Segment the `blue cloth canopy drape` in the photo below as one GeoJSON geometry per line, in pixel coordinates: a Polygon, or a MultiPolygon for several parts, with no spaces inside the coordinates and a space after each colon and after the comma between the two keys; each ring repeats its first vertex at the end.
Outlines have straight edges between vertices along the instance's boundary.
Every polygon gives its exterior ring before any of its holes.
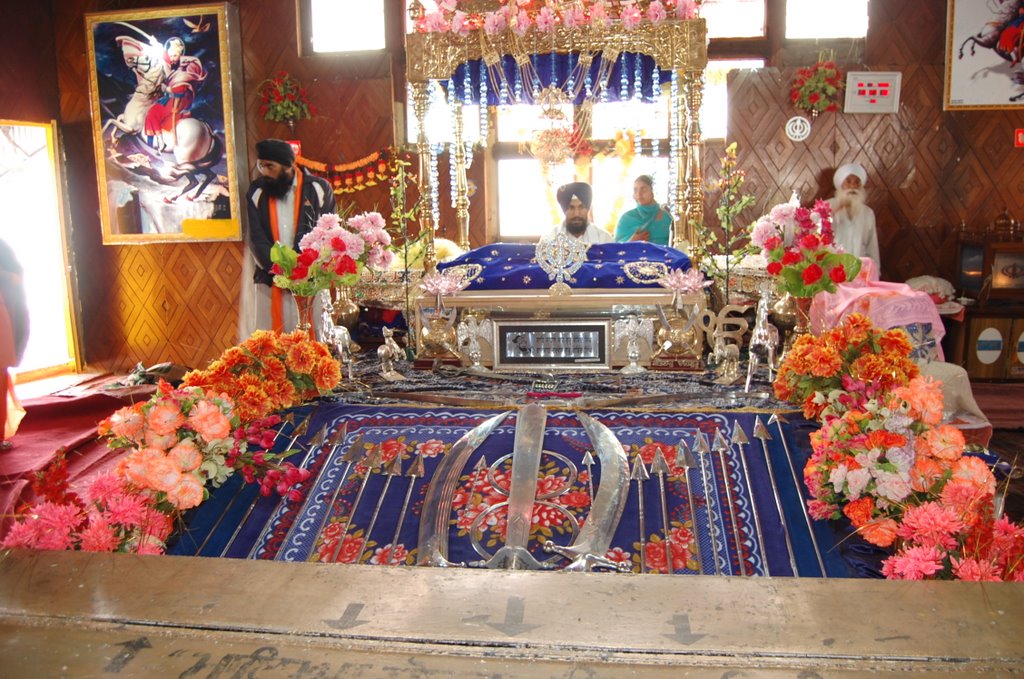
{"type": "MultiPolygon", "coordinates": [[[[485,89],[480,87],[481,79],[488,76],[488,69],[482,60],[475,60],[460,65],[454,74],[455,90],[465,103],[480,104],[482,91],[486,93],[487,104],[515,103],[517,90],[527,95],[519,101],[529,101],[535,88],[542,89],[552,84],[567,90],[569,84],[579,88],[579,94],[573,104],[582,104],[587,94],[586,82],[567,82],[578,66],[580,57],[579,53],[563,54],[554,53],[530,56],[537,82],[524,82],[521,70],[512,56],[502,56],[499,69],[504,73],[505,99],[502,95],[502,83],[490,79],[485,89]]],[[[640,99],[648,103],[655,99],[655,84],[669,82],[672,72],[658,70],[651,56],[631,53],[621,53],[612,68],[602,100],[617,101],[640,99]]],[[[602,58],[596,55],[587,71],[592,88],[596,86],[602,58]]]]}

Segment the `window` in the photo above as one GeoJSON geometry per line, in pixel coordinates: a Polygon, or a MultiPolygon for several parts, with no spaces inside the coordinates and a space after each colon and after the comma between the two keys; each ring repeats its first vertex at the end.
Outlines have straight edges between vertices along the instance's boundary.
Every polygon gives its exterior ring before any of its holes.
{"type": "MultiPolygon", "coordinates": [[[[596,153],[575,163],[570,160],[546,167],[529,153],[528,146],[533,130],[542,126],[539,106],[521,105],[497,107],[497,142],[493,147],[496,169],[494,184],[497,198],[498,240],[535,239],[548,233],[564,218],[555,197],[558,186],[573,181],[587,181],[593,186],[592,218],[597,226],[613,232],[620,215],[633,207],[633,182],[638,175],[649,174],[655,178],[655,197],[664,204],[668,201],[668,96],[662,96],[656,103],[643,103],[635,101],[598,103],[594,105],[590,119],[590,144],[596,153]],[[623,159],[624,141],[631,135],[642,140],[632,154],[623,159]]],[[[570,121],[574,114],[578,123],[584,116],[581,108],[566,105],[562,108],[570,121]]]]}
{"type": "Polygon", "coordinates": [[[863,38],[867,35],[868,23],[868,0],[844,0],[840,2],[823,2],[819,0],[786,0],[786,30],[785,35],[787,39],[814,39],[863,38]]]}
{"type": "Polygon", "coordinates": [[[704,139],[724,139],[727,133],[728,111],[727,76],[730,71],[738,69],[749,69],[762,68],[764,64],[764,59],[750,59],[742,60],[709,60],[708,64],[704,73],[705,79],[704,93],[700,114],[701,131],[704,139]]]}
{"type": "Polygon", "coordinates": [[[336,0],[309,0],[310,21],[308,33],[313,53],[376,51],[386,49],[385,33],[384,0],[359,0],[359,2],[340,2],[336,0]]]}
{"type": "MultiPolygon", "coordinates": [[[[765,0],[704,0],[699,11],[701,17],[706,18],[708,38],[750,38],[763,37],[765,33],[765,0]]],[[[812,0],[817,3],[821,0],[812,0]]]]}

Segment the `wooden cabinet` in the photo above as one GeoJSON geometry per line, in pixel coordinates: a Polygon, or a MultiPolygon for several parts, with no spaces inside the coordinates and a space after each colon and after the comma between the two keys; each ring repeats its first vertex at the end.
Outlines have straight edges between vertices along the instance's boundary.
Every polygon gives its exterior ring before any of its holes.
{"type": "Polygon", "coordinates": [[[947,321],[947,334],[944,344],[946,360],[964,366],[972,380],[1024,380],[1024,309],[1018,305],[969,308],[963,322],[947,321]]]}

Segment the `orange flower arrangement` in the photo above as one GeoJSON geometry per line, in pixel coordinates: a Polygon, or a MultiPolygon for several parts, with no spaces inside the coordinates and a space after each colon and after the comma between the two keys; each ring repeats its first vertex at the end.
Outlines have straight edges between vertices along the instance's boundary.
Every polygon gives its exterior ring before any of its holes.
{"type": "Polygon", "coordinates": [[[865,315],[851,314],[838,326],[818,336],[807,334],[798,338],[779,371],[774,387],[776,397],[802,406],[805,418],[817,419],[826,414],[839,414],[864,400],[908,383],[920,371],[910,358],[912,348],[908,337],[902,329],[879,330],[865,315]]]}
{"type": "Polygon", "coordinates": [[[965,441],[960,430],[943,422],[942,384],[921,375],[909,360],[910,346],[903,331],[881,331],[857,313],[845,319],[840,326],[818,337],[801,337],[785,360],[775,383],[776,395],[803,405],[805,416],[822,419],[822,428],[811,434],[812,454],[804,467],[804,481],[810,495],[806,511],[817,520],[846,518],[864,540],[894,552],[881,566],[885,577],[898,579],[1024,580],[1024,527],[994,515],[995,478],[985,461],[964,453],[965,441]]]}
{"type": "Polygon", "coordinates": [[[204,370],[192,371],[185,375],[183,384],[225,394],[233,400],[239,417],[245,423],[294,406],[329,392],[339,384],[341,379],[340,367],[325,345],[310,340],[305,332],[300,331],[284,334],[260,330],[239,345],[227,350],[204,370]]]}

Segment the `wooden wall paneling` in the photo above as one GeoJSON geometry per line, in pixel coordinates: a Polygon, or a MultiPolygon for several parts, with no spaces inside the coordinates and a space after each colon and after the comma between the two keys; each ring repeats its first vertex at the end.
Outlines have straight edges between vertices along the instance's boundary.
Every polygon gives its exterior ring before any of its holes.
{"type": "MultiPolygon", "coordinates": [[[[740,218],[748,224],[770,206],[785,201],[796,187],[805,202],[832,194],[831,175],[836,163],[848,159],[863,162],[869,171],[869,199],[878,216],[885,278],[898,280],[923,273],[949,272],[955,252],[950,227],[963,219],[975,227],[992,221],[1005,207],[1018,219],[1024,218],[1024,163],[1010,136],[1021,120],[1017,111],[943,112],[942,107],[946,3],[938,0],[871,0],[869,38],[844,54],[865,63],[843,65],[872,70],[900,70],[904,76],[899,116],[850,116],[840,113],[819,116],[807,141],[796,145],[784,138],[783,125],[795,112],[787,98],[792,69],[740,73],[730,80],[730,139],[739,142],[740,165],[747,173],[746,189],[758,202],[740,218]]],[[[174,360],[194,365],[213,357],[235,340],[230,329],[237,320],[236,299],[241,285],[234,273],[244,254],[243,244],[140,246],[102,246],[88,106],[84,25],[84,12],[187,4],[164,0],[54,0],[29,7],[5,0],[17,17],[32,12],[52,15],[52,39],[80,298],[83,309],[84,359],[94,367],[123,371],[139,361],[174,360]],[[209,272],[208,279],[188,294],[204,295],[202,315],[178,313],[171,324],[161,321],[160,305],[175,309],[184,270],[209,272]],[[149,288],[162,291],[156,303],[141,296],[149,288]],[[143,269],[153,284],[133,279],[143,269]]],[[[395,84],[386,71],[355,79],[339,58],[297,57],[294,0],[239,0],[248,145],[266,136],[289,137],[288,128],[261,119],[255,92],[260,81],[285,69],[304,83],[321,112],[315,119],[300,122],[297,132],[307,156],[328,162],[347,162],[393,142],[395,84]]],[[[0,89],[5,95],[46,80],[45,74],[32,76],[32,62],[47,58],[9,38],[0,48],[14,67],[0,68],[0,89]]],[[[483,162],[480,153],[469,174],[480,189],[471,201],[471,232],[474,245],[483,243],[485,212],[483,162]]],[[[714,141],[705,148],[706,220],[714,225],[718,196],[713,187],[724,146],[714,141]]],[[[454,218],[449,204],[446,160],[442,158],[440,172],[441,236],[454,238],[454,218]]],[[[383,186],[345,197],[362,210],[387,207],[387,189],[383,186]]],[[[39,86],[39,102],[54,94],[39,86]]]]}
{"type": "Polygon", "coordinates": [[[0,5],[6,18],[0,30],[0,41],[6,54],[16,58],[0,58],[0,118],[27,122],[46,123],[58,118],[57,79],[54,42],[54,28],[49,2],[26,3],[15,0],[1,0],[0,5]]]}

